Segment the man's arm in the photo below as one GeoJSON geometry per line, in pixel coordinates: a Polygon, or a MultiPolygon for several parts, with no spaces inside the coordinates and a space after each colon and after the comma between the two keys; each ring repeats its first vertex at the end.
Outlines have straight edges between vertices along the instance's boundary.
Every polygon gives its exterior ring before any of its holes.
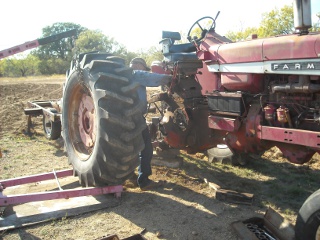
{"type": "Polygon", "coordinates": [[[157,87],[163,85],[167,85],[172,79],[172,75],[154,73],[143,71],[142,71],[137,70],[133,72],[133,77],[134,81],[140,83],[140,85],[147,87],[157,87]]]}

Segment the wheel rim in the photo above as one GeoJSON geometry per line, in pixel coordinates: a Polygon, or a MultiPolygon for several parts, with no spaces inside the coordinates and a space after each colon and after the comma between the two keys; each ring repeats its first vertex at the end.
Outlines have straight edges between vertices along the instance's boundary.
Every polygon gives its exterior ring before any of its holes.
{"type": "Polygon", "coordinates": [[[86,148],[91,148],[94,146],[95,140],[95,131],[94,133],[95,117],[94,104],[93,99],[89,96],[83,93],[79,107],[78,114],[79,133],[83,143],[86,148]]]}
{"type": "Polygon", "coordinates": [[[96,138],[95,117],[95,113],[94,102],[90,93],[89,89],[84,86],[79,84],[74,88],[72,92],[71,97],[68,102],[69,104],[68,120],[69,132],[70,139],[73,147],[80,160],[85,161],[89,158],[92,152],[95,145],[96,138]]]}
{"type": "Polygon", "coordinates": [[[320,240],[320,227],[319,225],[315,236],[315,240],[320,240]]]}
{"type": "Polygon", "coordinates": [[[45,116],[44,117],[44,129],[47,135],[51,135],[52,128],[52,124],[50,120],[45,116]]]}

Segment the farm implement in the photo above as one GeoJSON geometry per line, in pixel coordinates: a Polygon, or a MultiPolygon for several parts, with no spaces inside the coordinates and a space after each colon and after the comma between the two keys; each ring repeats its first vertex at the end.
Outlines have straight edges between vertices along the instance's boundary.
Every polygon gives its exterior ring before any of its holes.
{"type": "Polygon", "coordinates": [[[24,109],[25,116],[26,115],[28,115],[28,130],[30,130],[32,119],[31,120],[32,117],[43,116],[43,129],[45,134],[48,139],[53,140],[58,139],[61,135],[61,114],[58,107],[57,101],[53,100],[47,100],[45,101],[28,101],[27,103],[27,107],[29,108],[24,109]]]}
{"type": "Polygon", "coordinates": [[[95,187],[91,187],[85,188],[78,185],[76,180],[73,176],[73,169],[67,169],[34,175],[4,180],[0,180],[0,231],[2,231],[27,226],[52,219],[61,218],[66,216],[71,216],[104,208],[110,206],[111,199],[106,197],[107,194],[113,194],[116,200],[120,198],[123,190],[122,185],[95,187]]]}

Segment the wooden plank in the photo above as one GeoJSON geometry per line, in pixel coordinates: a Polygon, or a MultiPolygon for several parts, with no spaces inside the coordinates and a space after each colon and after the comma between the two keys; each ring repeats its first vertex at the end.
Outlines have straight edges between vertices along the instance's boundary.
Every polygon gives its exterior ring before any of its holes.
{"type": "Polygon", "coordinates": [[[254,195],[250,193],[242,193],[230,190],[224,189],[218,189],[216,192],[216,199],[223,201],[240,204],[252,205],[254,195]]]}
{"type": "Polygon", "coordinates": [[[204,182],[208,184],[208,186],[214,190],[215,192],[215,198],[218,200],[223,201],[240,204],[252,205],[254,195],[250,193],[242,193],[231,190],[223,189],[220,185],[210,182],[205,178],[204,177],[204,182]]]}

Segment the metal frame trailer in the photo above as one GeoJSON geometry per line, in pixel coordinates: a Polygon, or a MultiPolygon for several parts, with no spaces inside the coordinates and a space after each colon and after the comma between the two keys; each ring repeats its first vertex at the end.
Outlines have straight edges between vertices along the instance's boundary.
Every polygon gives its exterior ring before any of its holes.
{"type": "Polygon", "coordinates": [[[25,115],[28,115],[28,130],[30,133],[31,123],[31,119],[32,117],[43,116],[43,129],[45,134],[48,139],[53,140],[58,139],[61,135],[61,114],[59,105],[57,100],[37,100],[33,101],[28,101],[27,103],[27,107],[24,111],[25,115]]]}

